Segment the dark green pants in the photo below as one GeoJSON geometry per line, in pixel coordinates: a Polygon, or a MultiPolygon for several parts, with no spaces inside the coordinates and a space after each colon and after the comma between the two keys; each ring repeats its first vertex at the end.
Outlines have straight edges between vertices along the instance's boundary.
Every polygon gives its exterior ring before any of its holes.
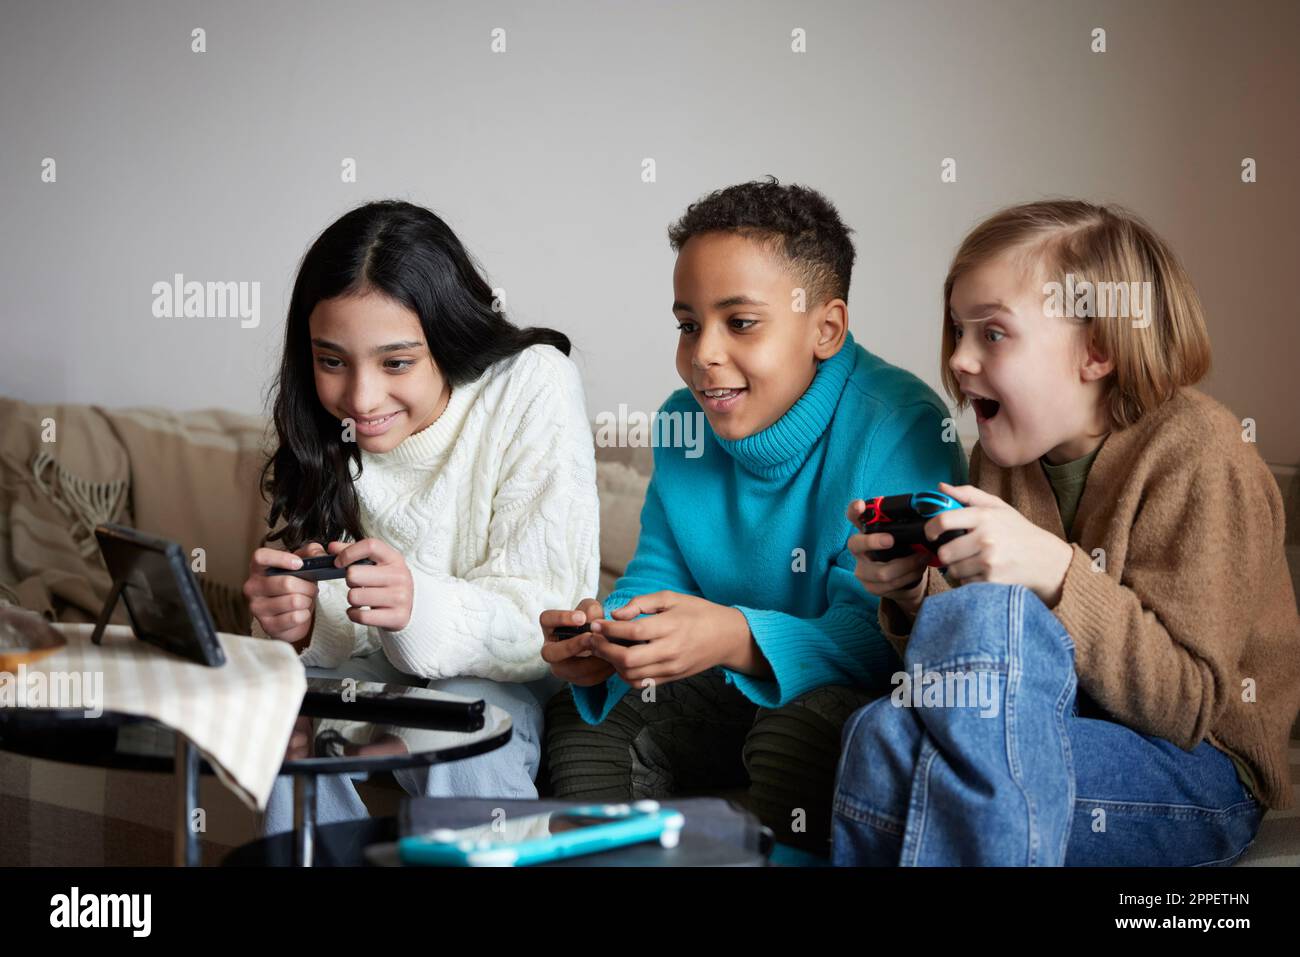
{"type": "Polygon", "coordinates": [[[807,693],[776,709],[758,708],[715,669],[655,688],[655,701],[645,702],[639,689],[629,690],[600,725],[589,725],[580,718],[567,688],[552,698],[546,710],[547,760],[554,797],[605,803],[743,789],[743,802],[782,842],[820,854],[829,854],[832,791],[840,751],[841,729],[852,713],[876,697],[863,689],[830,685],[807,693]]]}

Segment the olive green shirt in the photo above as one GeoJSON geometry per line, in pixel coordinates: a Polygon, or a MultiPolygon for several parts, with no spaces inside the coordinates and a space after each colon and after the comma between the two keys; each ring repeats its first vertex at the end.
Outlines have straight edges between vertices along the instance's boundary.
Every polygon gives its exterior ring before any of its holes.
{"type": "Polygon", "coordinates": [[[1080,458],[1058,465],[1051,464],[1044,458],[1040,459],[1056,500],[1066,534],[1066,541],[1074,542],[1075,538],[1071,533],[1073,523],[1091,466],[1101,448],[1099,445],[1094,451],[1080,458]]]}

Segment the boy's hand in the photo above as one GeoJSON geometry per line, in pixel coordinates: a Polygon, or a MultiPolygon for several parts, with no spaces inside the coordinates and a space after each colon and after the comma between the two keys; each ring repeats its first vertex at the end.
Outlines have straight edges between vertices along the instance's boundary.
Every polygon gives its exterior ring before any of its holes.
{"type": "MultiPolygon", "coordinates": [[[[918,553],[883,562],[874,560],[869,553],[890,548],[894,543],[893,536],[887,533],[859,533],[849,536],[847,547],[856,559],[855,575],[866,590],[876,596],[893,600],[910,618],[915,619],[925,594],[925,571],[929,557],[918,553]]],[[[855,528],[859,527],[859,521],[866,508],[865,500],[856,500],[848,506],[846,516],[855,528]]]]}
{"type": "Polygon", "coordinates": [[[584,599],[575,610],[548,610],[541,613],[539,620],[544,636],[544,643],[541,651],[542,657],[551,667],[552,674],[576,686],[587,687],[603,683],[615,670],[609,663],[593,656],[591,649],[592,634],[585,633],[566,639],[555,639],[554,630],[557,626],[579,626],[603,617],[602,607],[595,599],[584,599]]]}
{"type": "Polygon", "coordinates": [[[948,573],[960,583],[987,582],[1022,585],[1030,589],[1050,608],[1059,602],[1064,578],[1072,559],[1073,550],[1070,544],[1035,525],[1000,498],[969,485],[955,487],[940,482],[940,490],[963,504],[964,508],[941,513],[928,521],[925,527],[925,534],[933,539],[952,529],[966,529],[970,532],[942,546],[935,554],[948,567],[948,573]]]}
{"type": "Polygon", "coordinates": [[[243,594],[248,599],[250,612],[271,638],[295,644],[310,637],[314,622],[314,610],[318,589],[316,582],[291,576],[267,576],[266,571],[271,568],[295,569],[302,566],[301,559],[326,554],[325,549],[319,543],[311,542],[292,552],[266,547],[255,549],[250,562],[249,576],[243,586],[243,594]]]}
{"type": "Polygon", "coordinates": [[[752,638],[747,619],[739,610],[668,590],[635,597],[604,620],[592,620],[591,648],[595,655],[609,663],[627,683],[636,687],[648,679],[657,684],[683,679],[720,665],[743,673],[771,677],[770,667],[752,638]],[[627,647],[612,643],[609,638],[644,641],[648,644],[627,647]],[[632,620],[643,614],[649,617],[632,620]]]}
{"type": "Polygon", "coordinates": [[[367,538],[351,544],[336,541],[328,544],[329,553],[336,556],[335,565],[346,568],[348,617],[358,624],[377,627],[390,631],[399,631],[409,624],[412,610],[413,594],[413,579],[403,555],[395,548],[379,539],[367,538]],[[375,565],[358,565],[352,564],[362,558],[370,558],[375,565]]]}

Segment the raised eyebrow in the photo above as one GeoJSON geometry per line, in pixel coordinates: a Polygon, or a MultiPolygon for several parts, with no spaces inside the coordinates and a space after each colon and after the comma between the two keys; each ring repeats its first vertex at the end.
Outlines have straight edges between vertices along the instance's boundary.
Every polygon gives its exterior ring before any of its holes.
{"type": "Polygon", "coordinates": [[[949,309],[949,318],[955,323],[966,321],[974,323],[988,321],[998,315],[1009,316],[1013,315],[1010,309],[1000,302],[991,302],[978,304],[972,308],[971,312],[975,314],[988,313],[978,318],[973,318],[969,320],[962,320],[950,305],[949,309]]]}
{"type": "Polygon", "coordinates": [[[986,316],[978,319],[962,320],[954,314],[949,313],[950,325],[959,328],[964,324],[982,324],[990,321],[998,317],[992,316],[986,316]]]}

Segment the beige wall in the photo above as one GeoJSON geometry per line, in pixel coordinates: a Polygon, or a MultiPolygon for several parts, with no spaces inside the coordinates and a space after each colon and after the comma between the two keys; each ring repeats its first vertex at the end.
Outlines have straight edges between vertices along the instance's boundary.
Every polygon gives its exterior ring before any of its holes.
{"type": "Polygon", "coordinates": [[[975,2],[891,3],[287,3],[175,4],[160,2],[5,3],[0,18],[0,281],[4,288],[0,391],[24,399],[260,410],[296,263],[317,230],[362,200],[396,194],[434,207],[453,224],[502,287],[517,321],[561,327],[577,342],[592,415],[620,404],[651,411],[675,385],[667,224],[703,191],[768,173],[823,189],[857,230],[859,257],[851,298],[852,328],[865,345],[938,385],[938,298],[945,265],[965,229],[1000,204],[1066,193],[1131,205],[1168,237],[1186,261],[1207,305],[1217,364],[1205,387],[1240,415],[1257,419],[1260,451],[1276,466],[1300,462],[1295,331],[1297,102],[1300,7],[1290,2],[1215,3],[1160,0],[1138,3],[975,2]],[[153,318],[151,285],[180,271],[187,279],[261,282],[262,324],[153,318]],[[488,52],[492,27],[507,29],[507,53],[488,52]],[[340,183],[342,158],[357,158],[359,182],[340,183]],[[1091,28],[1107,29],[1107,53],[1089,52],[1091,28]],[[942,158],[957,159],[958,182],[939,183],[942,158]],[[1240,161],[1256,158],[1260,181],[1242,184],[1240,161]],[[807,54],[790,53],[791,29],[807,30],[807,54]],[[190,52],[191,28],[207,30],[207,53],[190,52]],[[40,182],[41,160],[56,158],[57,183],[40,182]],[[657,182],[640,182],[642,158],[657,160],[657,182]]]}

